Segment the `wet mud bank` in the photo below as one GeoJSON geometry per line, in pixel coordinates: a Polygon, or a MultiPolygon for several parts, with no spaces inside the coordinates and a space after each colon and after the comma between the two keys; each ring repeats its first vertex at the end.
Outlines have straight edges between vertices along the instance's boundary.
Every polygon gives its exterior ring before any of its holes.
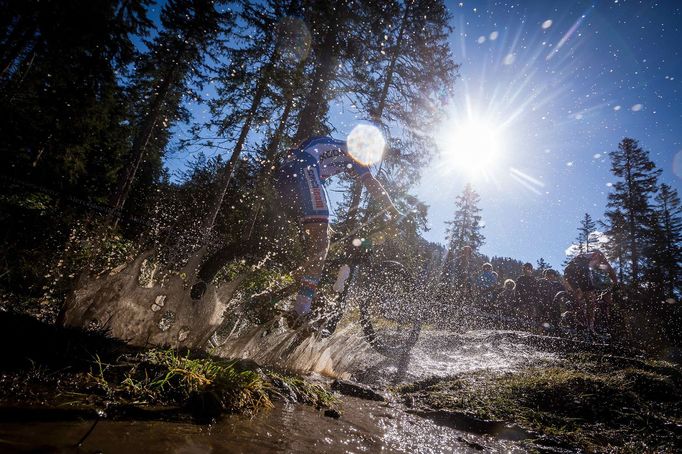
{"type": "Polygon", "coordinates": [[[682,369],[677,365],[665,362],[603,353],[607,346],[595,346],[595,353],[583,345],[573,349],[581,352],[562,353],[553,361],[542,361],[513,370],[503,371],[481,369],[448,376],[434,377],[395,387],[394,391],[411,413],[430,419],[438,424],[477,434],[488,434],[500,439],[517,440],[517,445],[529,450],[576,452],[679,452],[682,435],[682,369]]]}
{"type": "Polygon", "coordinates": [[[41,322],[27,315],[0,312],[0,342],[5,346],[3,360],[0,364],[0,422],[76,420],[151,420],[209,422],[226,414],[243,414],[252,415],[273,407],[276,401],[305,404],[317,409],[335,409],[338,401],[323,386],[284,372],[263,368],[251,361],[219,358],[202,351],[131,347],[102,333],[63,328],[41,322]]]}

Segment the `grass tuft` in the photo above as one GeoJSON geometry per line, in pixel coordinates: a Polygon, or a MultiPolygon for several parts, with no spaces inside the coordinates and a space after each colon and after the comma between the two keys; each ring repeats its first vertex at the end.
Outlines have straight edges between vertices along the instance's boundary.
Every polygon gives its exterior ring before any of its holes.
{"type": "Polygon", "coordinates": [[[211,358],[191,358],[188,354],[183,356],[174,350],[153,349],[133,356],[123,358],[116,364],[104,364],[97,358],[94,371],[90,375],[109,398],[129,403],[170,404],[183,404],[192,396],[198,393],[212,392],[218,398],[223,411],[231,413],[239,412],[252,413],[259,410],[272,407],[270,384],[257,372],[250,370],[242,370],[237,367],[237,361],[228,361],[211,358]]]}

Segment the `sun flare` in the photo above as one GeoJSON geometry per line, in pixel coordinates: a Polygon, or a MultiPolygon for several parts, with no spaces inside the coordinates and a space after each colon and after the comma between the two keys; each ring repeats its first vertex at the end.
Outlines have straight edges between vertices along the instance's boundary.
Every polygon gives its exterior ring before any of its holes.
{"type": "Polygon", "coordinates": [[[502,141],[499,130],[489,122],[481,119],[471,119],[456,125],[451,125],[440,134],[439,144],[442,156],[449,167],[465,173],[472,177],[488,174],[499,159],[502,151],[501,145],[502,141]]]}

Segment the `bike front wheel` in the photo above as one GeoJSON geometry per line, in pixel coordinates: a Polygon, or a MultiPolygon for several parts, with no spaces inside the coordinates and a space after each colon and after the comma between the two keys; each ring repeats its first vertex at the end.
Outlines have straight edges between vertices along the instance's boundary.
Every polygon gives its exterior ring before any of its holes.
{"type": "Polygon", "coordinates": [[[359,296],[360,321],[365,338],[379,353],[391,357],[399,357],[409,352],[417,342],[421,329],[421,319],[419,311],[421,305],[415,290],[414,279],[401,263],[391,261],[383,261],[367,275],[367,284],[359,296]]]}

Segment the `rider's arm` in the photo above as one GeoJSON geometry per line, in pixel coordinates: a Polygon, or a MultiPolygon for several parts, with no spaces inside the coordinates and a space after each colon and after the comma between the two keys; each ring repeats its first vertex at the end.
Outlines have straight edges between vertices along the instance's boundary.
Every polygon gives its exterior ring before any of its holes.
{"type": "Polygon", "coordinates": [[[395,206],[382,185],[374,176],[369,173],[363,174],[361,180],[363,184],[367,189],[371,195],[371,196],[380,201],[381,205],[388,210],[391,215],[396,218],[401,216],[400,211],[395,206]]]}
{"type": "Polygon", "coordinates": [[[617,284],[618,282],[618,278],[616,272],[607,260],[605,260],[605,264],[607,267],[607,271],[609,274],[614,284],[617,284]]]}
{"type": "Polygon", "coordinates": [[[601,269],[605,269],[611,278],[614,283],[618,283],[617,275],[615,271],[608,261],[604,254],[599,251],[595,255],[596,257],[592,260],[595,260],[597,266],[601,269]]]}

